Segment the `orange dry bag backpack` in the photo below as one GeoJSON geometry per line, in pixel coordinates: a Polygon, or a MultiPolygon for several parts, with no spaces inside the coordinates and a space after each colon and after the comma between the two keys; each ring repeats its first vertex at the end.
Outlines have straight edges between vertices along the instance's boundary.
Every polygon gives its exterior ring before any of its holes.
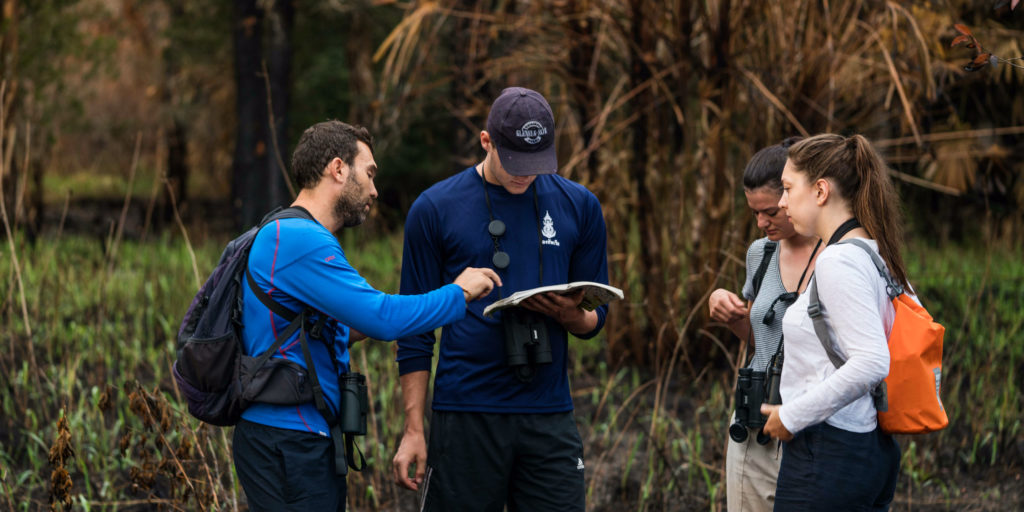
{"type": "MultiPolygon", "coordinates": [[[[934,321],[927,311],[904,292],[903,288],[892,279],[878,254],[866,243],[857,239],[849,239],[838,243],[852,243],[868,253],[886,284],[886,291],[895,309],[895,317],[888,340],[890,355],[890,371],[885,380],[872,391],[880,426],[884,432],[892,434],[918,434],[936,431],[948,426],[948,418],[939,396],[942,364],[942,347],[945,328],[934,321]]],[[[819,339],[836,369],[846,362],[836,354],[821,311],[816,284],[813,280],[809,288],[810,293],[808,311],[819,339]]]]}

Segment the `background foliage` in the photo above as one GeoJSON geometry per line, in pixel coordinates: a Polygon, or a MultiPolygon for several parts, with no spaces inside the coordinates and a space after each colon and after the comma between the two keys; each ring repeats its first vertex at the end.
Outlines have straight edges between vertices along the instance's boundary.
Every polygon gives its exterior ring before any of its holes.
{"type": "MultiPolygon", "coordinates": [[[[947,326],[945,401],[954,423],[940,434],[903,439],[904,463],[897,508],[1005,509],[1019,507],[1024,450],[1021,335],[1024,271],[1021,267],[1024,107],[1019,66],[1022,15],[1004,2],[929,1],[571,0],[304,1],[2,0],[0,164],[5,246],[0,264],[0,315],[8,348],[0,354],[4,417],[0,422],[0,502],[20,511],[59,505],[103,509],[233,509],[245,505],[232,476],[227,432],[198,425],[184,413],[168,375],[178,318],[227,238],[236,232],[239,207],[253,198],[238,187],[280,169],[239,166],[240,118],[237,29],[260,28],[260,45],[287,33],[286,103],[263,94],[286,113],[279,134],[285,147],[313,122],[335,117],[368,126],[377,138],[379,207],[368,224],[343,236],[343,247],[376,287],[397,290],[401,222],[410,203],[428,184],[480,159],[477,138],[493,96],[510,84],[542,90],[555,109],[562,174],[587,186],[601,199],[608,224],[611,282],[627,291],[600,339],[574,343],[573,389],[588,456],[588,502],[593,510],[683,510],[723,508],[725,427],[734,372],[747,356],[738,340],[707,319],[706,297],[714,287],[740,288],[745,247],[756,235],[737,179],[752,152],[789,136],[827,131],[866,134],[889,161],[908,215],[910,277],[932,313],[947,326]],[[980,50],[951,45],[961,23],[996,61],[972,73],[963,69],[980,50]]],[[[373,378],[376,428],[367,441],[376,470],[351,477],[353,510],[403,509],[416,499],[394,488],[385,474],[402,426],[390,345],[367,343],[353,357],[373,378]]],[[[250,147],[265,159],[274,143],[265,132],[250,147]]]]}

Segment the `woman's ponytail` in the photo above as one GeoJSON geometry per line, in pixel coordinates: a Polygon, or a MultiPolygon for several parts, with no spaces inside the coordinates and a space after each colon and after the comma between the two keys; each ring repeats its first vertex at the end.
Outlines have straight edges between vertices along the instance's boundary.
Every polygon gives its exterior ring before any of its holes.
{"type": "Polygon", "coordinates": [[[861,186],[855,192],[852,203],[854,214],[868,233],[878,244],[880,255],[886,263],[894,280],[906,288],[908,284],[905,266],[900,249],[904,239],[903,219],[898,197],[884,161],[867,139],[860,135],[854,135],[848,138],[853,142],[854,169],[860,176],[861,186]]]}

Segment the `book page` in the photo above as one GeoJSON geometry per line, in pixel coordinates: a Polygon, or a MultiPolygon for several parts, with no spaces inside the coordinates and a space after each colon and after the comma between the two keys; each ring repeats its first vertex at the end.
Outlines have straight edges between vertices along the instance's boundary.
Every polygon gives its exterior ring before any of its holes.
{"type": "Polygon", "coordinates": [[[517,292],[508,297],[495,302],[488,306],[484,311],[484,316],[490,316],[493,312],[510,307],[518,306],[524,300],[539,293],[558,293],[563,295],[572,294],[583,289],[584,296],[579,306],[588,312],[603,304],[625,298],[622,290],[611,286],[589,281],[580,281],[571,283],[539,287],[517,292]]]}

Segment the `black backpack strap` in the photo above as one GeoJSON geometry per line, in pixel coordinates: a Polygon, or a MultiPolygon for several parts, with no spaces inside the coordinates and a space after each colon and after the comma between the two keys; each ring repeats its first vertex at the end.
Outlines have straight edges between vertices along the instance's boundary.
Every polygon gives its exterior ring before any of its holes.
{"type": "Polygon", "coordinates": [[[301,328],[301,322],[291,322],[278,336],[275,340],[274,344],[261,354],[260,354],[255,363],[255,368],[261,368],[283,344],[288,339],[299,329],[301,328]]]}
{"type": "MultiPolygon", "coordinates": [[[[306,363],[313,392],[314,405],[330,426],[332,440],[335,449],[334,458],[335,474],[341,476],[347,475],[347,460],[344,442],[344,436],[340,430],[339,422],[327,404],[312,357],[306,332],[303,328],[299,334],[299,340],[304,359],[306,363]]],[[[302,312],[299,318],[295,323],[304,324],[308,309],[302,312]]],[[[337,369],[337,362],[334,356],[333,343],[328,345],[331,349],[331,358],[337,369]]]]}
{"type": "Polygon", "coordinates": [[[266,307],[279,316],[292,323],[300,313],[292,311],[271,298],[268,294],[259,287],[248,268],[246,268],[245,272],[247,283],[253,293],[266,307]]]}
{"type": "Polygon", "coordinates": [[[299,206],[291,206],[286,208],[282,208],[278,207],[267,213],[261,220],[259,224],[261,228],[274,220],[292,218],[300,218],[310,220],[315,220],[309,211],[303,207],[299,206]]]}
{"type": "MultiPolygon", "coordinates": [[[[305,329],[300,332],[300,344],[309,372],[313,391],[314,403],[317,409],[324,417],[330,427],[332,440],[335,449],[334,458],[336,475],[342,476],[347,475],[348,466],[357,471],[365,470],[366,464],[365,459],[355,442],[353,433],[342,433],[338,419],[330,409],[325,400],[309,347],[305,329]],[[359,463],[357,463],[355,457],[356,452],[359,456],[359,463]]],[[[342,375],[335,355],[334,341],[328,342],[323,340],[328,347],[336,375],[342,375]]],[[[313,329],[316,333],[322,326],[325,315],[321,314],[321,318],[313,329]]],[[[305,313],[310,310],[305,310],[300,319],[304,324],[305,313]]]]}
{"type": "MultiPolygon", "coordinates": [[[[276,314],[290,322],[292,322],[299,313],[289,310],[274,300],[258,286],[250,272],[248,266],[248,262],[246,262],[245,267],[246,280],[251,290],[258,299],[267,307],[276,314]]],[[[315,220],[309,212],[304,208],[300,206],[293,206],[283,209],[277,208],[269,213],[261,220],[260,229],[275,220],[290,218],[300,218],[310,220],[315,220]]]]}
{"type": "Polygon", "coordinates": [[[763,255],[759,265],[755,272],[752,280],[753,294],[756,297],[759,292],[773,254],[778,246],[778,242],[767,240],[763,249],[763,255]]]}
{"type": "MultiPolygon", "coordinates": [[[[302,329],[299,334],[299,339],[302,352],[308,368],[312,387],[315,406],[324,416],[329,424],[334,424],[337,418],[329,409],[322,393],[322,387],[319,380],[311,354],[305,329],[302,329]]],[[[305,318],[305,311],[300,315],[299,322],[304,322],[305,318]]]]}

